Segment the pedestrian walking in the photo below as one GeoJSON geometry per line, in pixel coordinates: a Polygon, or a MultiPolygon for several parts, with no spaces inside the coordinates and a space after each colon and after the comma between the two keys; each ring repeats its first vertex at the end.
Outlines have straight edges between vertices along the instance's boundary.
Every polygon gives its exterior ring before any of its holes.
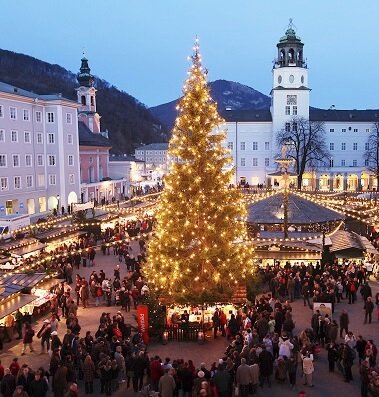
{"type": "Polygon", "coordinates": [[[368,319],[369,324],[371,324],[372,319],[372,315],[374,308],[374,302],[373,304],[372,299],[369,295],[366,300],[364,306],[365,314],[364,323],[366,324],[368,319]]]}
{"type": "Polygon", "coordinates": [[[34,352],[32,344],[33,340],[33,337],[35,333],[33,329],[32,328],[31,324],[27,322],[26,324],[25,322],[23,333],[23,346],[21,355],[25,355],[26,347],[28,346],[30,350],[30,352],[34,352]]]}

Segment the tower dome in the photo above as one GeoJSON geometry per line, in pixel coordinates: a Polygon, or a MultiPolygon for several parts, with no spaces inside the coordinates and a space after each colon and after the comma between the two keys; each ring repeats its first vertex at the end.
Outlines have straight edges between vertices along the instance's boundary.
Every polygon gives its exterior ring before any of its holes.
{"type": "Polygon", "coordinates": [[[80,71],[77,75],[77,80],[81,87],[82,86],[87,87],[91,87],[93,84],[94,79],[92,74],[91,73],[90,74],[91,70],[89,66],[88,61],[83,52],[83,56],[81,60],[81,64],[80,71]]]}
{"type": "Polygon", "coordinates": [[[281,37],[277,45],[278,51],[278,56],[277,61],[275,67],[284,67],[293,66],[302,67],[306,67],[303,56],[303,44],[300,37],[296,35],[295,27],[294,27],[292,19],[290,19],[289,24],[284,36],[281,37]]]}

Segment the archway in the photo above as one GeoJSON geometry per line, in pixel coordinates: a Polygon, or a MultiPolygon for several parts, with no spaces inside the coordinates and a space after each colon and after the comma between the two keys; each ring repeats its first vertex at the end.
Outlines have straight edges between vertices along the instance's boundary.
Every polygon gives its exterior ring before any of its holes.
{"type": "Polygon", "coordinates": [[[350,191],[356,191],[358,188],[358,175],[354,174],[349,174],[347,178],[347,190],[350,191]]]}
{"type": "Polygon", "coordinates": [[[361,175],[361,182],[362,190],[368,190],[372,189],[372,186],[370,186],[370,175],[367,173],[363,172],[361,175]]]}
{"type": "Polygon", "coordinates": [[[57,197],[53,196],[50,196],[48,199],[48,210],[53,211],[53,210],[58,208],[58,201],[57,197]]]}
{"type": "Polygon", "coordinates": [[[293,48],[290,48],[289,52],[288,50],[288,59],[289,63],[291,63],[295,62],[295,53],[293,48]]]}
{"type": "Polygon", "coordinates": [[[310,191],[315,189],[314,182],[314,174],[311,172],[306,172],[303,174],[302,183],[302,189],[310,191]]]}
{"type": "Polygon", "coordinates": [[[322,191],[329,191],[330,189],[330,176],[326,174],[320,176],[319,185],[319,189],[322,191]]]}
{"type": "Polygon", "coordinates": [[[334,177],[333,186],[333,190],[338,191],[342,191],[344,188],[344,177],[340,174],[339,174],[334,177]]]}
{"type": "Polygon", "coordinates": [[[77,197],[77,196],[76,192],[73,192],[73,191],[69,193],[68,198],[68,205],[71,205],[72,203],[76,203],[78,202],[77,197]]]}

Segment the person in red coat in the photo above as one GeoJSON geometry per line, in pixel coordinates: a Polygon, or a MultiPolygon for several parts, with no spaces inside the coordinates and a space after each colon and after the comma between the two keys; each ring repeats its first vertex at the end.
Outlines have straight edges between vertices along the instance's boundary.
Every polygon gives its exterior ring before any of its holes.
{"type": "Polygon", "coordinates": [[[16,357],[15,357],[9,367],[10,371],[13,376],[17,376],[19,372],[20,368],[20,366],[18,362],[18,358],[16,357]]]}
{"type": "Polygon", "coordinates": [[[33,340],[33,337],[35,333],[30,323],[26,322],[24,327],[23,336],[23,345],[22,354],[20,355],[25,355],[26,347],[27,346],[29,346],[30,350],[30,352],[34,352],[32,344],[33,340]]]}
{"type": "Polygon", "coordinates": [[[150,375],[152,383],[153,389],[154,391],[158,391],[158,387],[159,381],[161,377],[163,374],[163,369],[161,361],[159,357],[160,356],[155,356],[153,360],[151,361],[150,366],[150,375]]]}

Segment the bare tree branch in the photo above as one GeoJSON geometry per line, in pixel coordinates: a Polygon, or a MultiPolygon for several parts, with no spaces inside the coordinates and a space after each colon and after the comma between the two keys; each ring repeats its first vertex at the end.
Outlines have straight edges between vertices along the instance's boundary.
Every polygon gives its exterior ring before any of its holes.
{"type": "Polygon", "coordinates": [[[310,168],[316,168],[321,164],[326,164],[330,157],[329,152],[325,143],[325,130],[323,122],[315,121],[310,121],[302,117],[293,117],[290,122],[290,129],[287,124],[282,130],[278,131],[276,139],[279,147],[284,145],[288,145],[288,157],[294,159],[295,165],[295,170],[298,176],[298,188],[301,189],[303,174],[310,168]]]}

